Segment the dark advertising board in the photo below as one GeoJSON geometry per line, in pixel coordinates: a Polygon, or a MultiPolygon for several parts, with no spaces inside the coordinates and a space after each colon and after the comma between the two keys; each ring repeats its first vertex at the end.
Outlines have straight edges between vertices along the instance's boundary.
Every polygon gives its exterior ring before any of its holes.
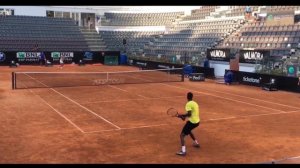
{"type": "Polygon", "coordinates": [[[130,61],[129,59],[129,64],[131,65],[140,67],[144,69],[162,69],[179,68],[183,68],[183,65],[179,64],[165,63],[150,61],[145,61],[141,60],[131,59],[130,61]]]}
{"type": "MultiPolygon", "coordinates": [[[[184,68],[184,65],[180,64],[165,63],[152,61],[139,60],[133,59],[129,59],[128,62],[129,65],[140,67],[142,69],[165,69],[180,68],[184,68]]],[[[213,78],[215,77],[214,72],[214,68],[204,67],[196,66],[192,66],[193,72],[194,73],[203,73],[205,78],[213,78]]]]}
{"type": "MultiPolygon", "coordinates": [[[[64,63],[68,64],[73,63],[73,62],[77,64],[81,60],[85,63],[104,63],[104,57],[111,56],[115,56],[120,57],[120,52],[118,51],[94,51],[76,52],[68,51],[70,52],[52,51],[53,52],[46,51],[48,52],[43,52],[46,60],[50,61],[54,64],[59,64],[60,57],[64,57],[64,63]]],[[[13,60],[21,65],[40,65],[41,55],[42,52],[22,51],[15,52],[13,51],[4,52],[0,51],[0,65],[4,65],[8,66],[11,62],[13,60]]]]}
{"type": "Polygon", "coordinates": [[[230,60],[230,49],[208,49],[207,52],[207,59],[215,61],[222,61],[229,62],[230,60]]]}
{"type": "Polygon", "coordinates": [[[119,64],[120,56],[121,55],[120,51],[102,51],[101,54],[100,62],[107,65],[117,65],[119,64]]]}
{"type": "MultiPolygon", "coordinates": [[[[283,90],[295,92],[300,92],[300,87],[296,84],[298,84],[298,78],[294,77],[282,76],[273,75],[254,73],[249,72],[235,71],[231,70],[233,73],[235,83],[236,82],[238,82],[242,84],[255,86],[262,87],[265,83],[269,83],[271,79],[275,79],[277,87],[279,90],[283,90]]],[[[227,71],[229,70],[225,70],[225,74],[227,71]]]]}
{"type": "Polygon", "coordinates": [[[0,51],[0,65],[8,65],[10,64],[12,60],[16,60],[16,53],[14,52],[4,52],[0,51]]]}
{"type": "Polygon", "coordinates": [[[270,56],[270,51],[268,50],[240,50],[240,55],[239,62],[242,63],[247,63],[252,64],[261,63],[263,60],[264,59],[270,56]]]}

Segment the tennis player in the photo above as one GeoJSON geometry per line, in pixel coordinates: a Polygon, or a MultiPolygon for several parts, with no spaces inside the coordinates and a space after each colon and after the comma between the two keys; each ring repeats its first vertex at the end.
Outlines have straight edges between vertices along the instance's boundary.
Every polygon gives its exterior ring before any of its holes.
{"type": "Polygon", "coordinates": [[[184,140],[185,136],[190,135],[194,142],[193,141],[193,146],[197,148],[200,148],[200,146],[193,133],[192,132],[193,129],[199,126],[200,122],[199,109],[198,104],[194,101],[193,100],[193,93],[189,92],[187,94],[187,100],[188,102],[186,104],[185,109],[187,113],[178,115],[179,118],[184,118],[188,117],[188,120],[182,130],[181,135],[180,133],[181,147],[181,151],[177,152],[176,154],[181,156],[185,156],[186,154],[186,148],[184,140]]]}
{"type": "Polygon", "coordinates": [[[60,58],[60,69],[62,69],[64,65],[64,57],[62,55],[60,58]]]}

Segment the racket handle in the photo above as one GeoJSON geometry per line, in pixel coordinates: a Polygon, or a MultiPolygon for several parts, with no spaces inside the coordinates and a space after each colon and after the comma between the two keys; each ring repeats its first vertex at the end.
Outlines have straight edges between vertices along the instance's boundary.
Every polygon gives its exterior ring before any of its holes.
{"type": "Polygon", "coordinates": [[[183,115],[179,115],[178,113],[177,117],[182,119],[184,122],[185,118],[183,115]]]}

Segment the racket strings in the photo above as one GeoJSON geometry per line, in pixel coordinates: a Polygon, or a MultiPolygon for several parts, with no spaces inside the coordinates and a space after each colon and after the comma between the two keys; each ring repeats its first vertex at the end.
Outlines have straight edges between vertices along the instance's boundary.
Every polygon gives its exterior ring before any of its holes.
{"type": "Polygon", "coordinates": [[[178,112],[177,110],[173,108],[170,108],[167,110],[167,114],[171,116],[177,116],[178,112]]]}

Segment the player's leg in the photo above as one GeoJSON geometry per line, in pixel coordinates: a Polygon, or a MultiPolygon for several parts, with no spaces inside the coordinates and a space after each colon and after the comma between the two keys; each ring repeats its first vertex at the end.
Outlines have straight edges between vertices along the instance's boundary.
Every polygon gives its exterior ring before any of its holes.
{"type": "Polygon", "coordinates": [[[199,123],[195,124],[191,124],[193,125],[191,129],[190,134],[189,134],[191,138],[192,138],[194,142],[193,141],[193,146],[199,148],[200,146],[192,131],[194,129],[199,126],[199,123]]]}
{"type": "Polygon", "coordinates": [[[184,139],[186,135],[182,132],[180,135],[181,146],[181,150],[175,154],[183,156],[186,155],[186,148],[185,144],[184,139]]]}
{"type": "Polygon", "coordinates": [[[193,141],[193,146],[199,148],[200,146],[200,145],[192,132],[191,131],[190,136],[193,140],[194,142],[193,141]]]}
{"type": "Polygon", "coordinates": [[[175,154],[179,155],[184,156],[186,155],[186,148],[185,144],[184,139],[186,135],[189,135],[191,128],[190,122],[188,121],[187,121],[181,132],[180,136],[181,144],[181,151],[180,151],[175,154]]]}

